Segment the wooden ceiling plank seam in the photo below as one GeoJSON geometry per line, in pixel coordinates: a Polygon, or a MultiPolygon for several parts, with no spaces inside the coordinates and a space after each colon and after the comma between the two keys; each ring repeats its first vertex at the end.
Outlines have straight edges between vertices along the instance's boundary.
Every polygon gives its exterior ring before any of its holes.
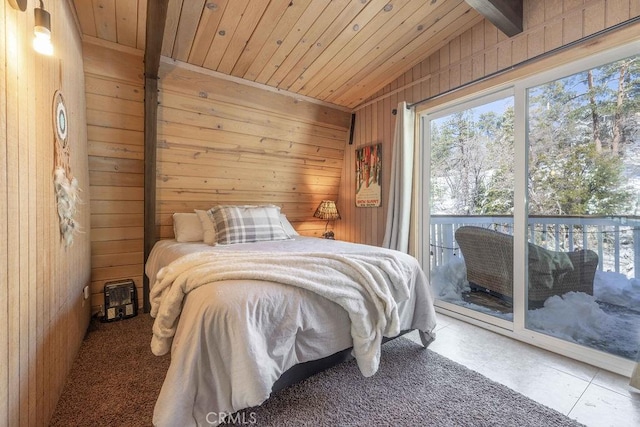
{"type": "Polygon", "coordinates": [[[421,4],[417,2],[397,2],[400,4],[388,3],[394,8],[388,11],[383,8],[373,20],[366,26],[330,60],[321,65],[323,53],[306,72],[314,76],[308,80],[301,89],[307,92],[309,96],[315,97],[327,90],[332,86],[331,82],[338,76],[343,76],[351,68],[353,63],[358,63],[370,52],[374,52],[378,44],[384,42],[387,38],[391,38],[390,34],[400,26],[407,26],[406,21],[416,15],[421,16],[419,10],[421,4]],[[322,70],[317,72],[311,69],[316,66],[321,66],[322,70]]]}
{"type": "Polygon", "coordinates": [[[267,73],[261,80],[270,81],[268,80],[276,81],[281,87],[285,86],[280,82],[288,75],[290,70],[296,67],[300,69],[300,74],[305,70],[302,61],[312,52],[320,51],[324,50],[325,40],[323,37],[327,31],[327,22],[331,22],[331,28],[337,28],[348,23],[348,19],[355,15],[362,9],[363,4],[346,0],[333,0],[324,10],[320,16],[313,23],[303,37],[304,43],[299,43],[288,53],[286,57],[280,60],[277,68],[274,67],[271,74],[267,73]]]}
{"type": "Polygon", "coordinates": [[[195,35],[203,13],[206,4],[206,0],[190,0],[188,3],[183,3],[183,7],[177,29],[176,37],[172,53],[173,58],[183,61],[187,60],[193,44],[195,35]]]}
{"type": "MultiPolygon", "coordinates": [[[[424,10],[425,6],[463,5],[463,0],[428,2],[413,0],[296,0],[289,3],[285,0],[166,0],[170,5],[165,24],[172,29],[160,32],[163,56],[198,66],[193,60],[200,54],[203,70],[248,80],[252,83],[303,98],[314,98],[343,111],[362,105],[364,94],[368,100],[372,95],[384,89],[386,85],[411,63],[415,64],[426,58],[420,56],[434,51],[425,44],[442,42],[450,37],[449,30],[459,32],[460,21],[449,21],[451,29],[423,30],[431,36],[415,35],[416,28],[401,35],[398,22],[409,28],[414,15],[408,13],[409,8],[424,10]],[[307,5],[292,24],[289,10],[300,4],[307,5]],[[390,50],[387,46],[393,42],[401,47],[390,50]],[[212,21],[218,23],[213,30],[207,24],[212,21]],[[394,8],[387,12],[381,12],[385,6],[394,8]],[[247,79],[251,73],[257,73],[253,79],[247,79]],[[220,30],[224,30],[226,37],[221,37],[220,30]],[[416,40],[427,42],[420,46],[416,40]],[[168,48],[170,55],[163,55],[168,48]],[[401,21],[400,14],[407,18],[401,21]]],[[[147,0],[72,0],[80,4],[76,7],[84,38],[102,40],[107,44],[135,50],[142,41],[140,29],[147,17],[139,14],[150,6],[147,0]],[[95,36],[84,32],[91,32],[91,22],[95,28],[95,36]]],[[[491,26],[491,32],[483,31],[489,37],[502,36],[491,26]]],[[[471,5],[467,5],[476,16],[481,21],[482,15],[471,5]]],[[[451,18],[443,15],[441,21],[451,18]]]]}
{"type": "Polygon", "coordinates": [[[116,25],[117,43],[136,48],[137,44],[137,12],[138,8],[137,1],[125,0],[116,0],[116,25]]]}
{"type": "Polygon", "coordinates": [[[275,74],[284,61],[296,46],[307,45],[307,40],[304,36],[308,30],[320,17],[329,3],[325,0],[320,1],[313,1],[300,17],[296,23],[291,29],[277,49],[274,54],[269,60],[255,81],[262,84],[267,84],[276,88],[276,85],[267,83],[268,77],[275,74]]]}
{"type": "MultiPolygon", "coordinates": [[[[444,2],[432,13],[422,19],[418,25],[410,27],[404,34],[397,37],[394,43],[389,43],[385,49],[378,56],[370,61],[354,75],[350,76],[341,86],[336,86],[336,91],[326,99],[339,99],[345,103],[345,97],[341,96],[348,92],[353,93],[355,87],[363,88],[367,86],[365,82],[369,82],[378,79],[393,80],[384,74],[391,64],[402,60],[404,56],[421,46],[425,49],[437,43],[433,37],[463,14],[474,10],[461,0],[456,3],[444,2]]],[[[367,93],[376,92],[370,86],[367,93]]],[[[362,98],[358,103],[364,102],[362,98]]],[[[479,16],[476,12],[472,14],[479,16]]]]}
{"type": "MultiPolygon", "coordinates": [[[[294,52],[282,65],[267,84],[279,87],[283,87],[284,80],[298,61],[299,62],[303,54],[297,54],[294,52]]],[[[368,28],[367,34],[370,34],[376,31],[370,26],[365,26],[365,28],[357,33],[355,38],[349,42],[349,46],[344,48],[353,51],[354,51],[353,46],[358,43],[357,40],[354,44],[354,39],[359,40],[362,44],[362,31],[368,28]]],[[[322,19],[320,19],[315,23],[321,28],[326,26],[326,22],[331,22],[333,18],[330,19],[323,14],[322,19]]],[[[312,78],[316,82],[311,85],[313,86],[326,77],[323,72],[317,72],[312,78]]],[[[334,56],[330,62],[333,65],[326,64],[324,68],[334,71],[332,67],[336,65],[334,56]]],[[[392,0],[389,4],[394,4],[392,0]]],[[[394,8],[397,13],[398,8],[394,8]]],[[[333,12],[337,12],[334,9],[333,12]]],[[[314,43],[310,43],[311,46],[314,43]]]]}
{"type": "Polygon", "coordinates": [[[255,81],[268,62],[286,39],[287,36],[308,8],[318,1],[310,0],[300,0],[293,3],[286,11],[275,27],[270,36],[249,66],[243,76],[239,76],[247,80],[255,81]]]}
{"type": "Polygon", "coordinates": [[[146,42],[146,26],[147,6],[148,0],[138,0],[137,23],[137,35],[136,48],[142,50],[145,48],[146,42]]]}
{"type": "Polygon", "coordinates": [[[427,37],[431,37],[435,42],[429,50],[425,50],[420,44],[425,44],[425,39],[421,37],[409,46],[407,46],[400,52],[389,59],[381,68],[380,76],[385,78],[377,81],[369,81],[355,85],[343,93],[340,101],[346,103],[353,108],[358,106],[367,95],[378,88],[387,84],[399,75],[408,67],[413,66],[439,50],[442,45],[447,43],[459,35],[460,29],[469,29],[481,22],[484,18],[473,9],[456,19],[456,25],[454,28],[449,21],[441,30],[434,34],[430,33],[427,37]]]}
{"type": "MultiPolygon", "coordinates": [[[[464,2],[460,0],[456,3],[450,1],[439,4],[427,3],[422,4],[419,10],[410,16],[396,27],[375,46],[366,45],[349,60],[358,61],[365,64],[370,64],[376,61],[383,61],[385,56],[392,54],[393,50],[399,45],[405,45],[421,34],[417,30],[421,25],[424,27],[423,32],[428,30],[432,24],[434,26],[441,17],[446,15],[458,6],[464,2]]],[[[331,76],[333,83],[330,88],[326,83],[323,92],[313,91],[314,95],[307,95],[320,99],[329,97],[349,79],[349,74],[344,72],[344,67],[336,67],[342,74],[335,73],[335,70],[328,74],[331,76]]],[[[302,93],[306,93],[310,91],[300,89],[302,93]]]]}
{"type": "Polygon", "coordinates": [[[173,52],[180,16],[182,12],[183,0],[168,0],[167,13],[164,28],[161,55],[171,57],[173,52]]]}
{"type": "Polygon", "coordinates": [[[242,78],[245,74],[250,66],[264,47],[271,39],[288,9],[299,3],[289,0],[273,0],[270,4],[247,43],[238,60],[229,74],[242,78]]]}
{"type": "MultiPolygon", "coordinates": [[[[353,108],[359,107],[363,100],[367,95],[371,89],[371,87],[378,87],[384,85],[388,79],[380,81],[374,81],[358,89],[353,87],[353,90],[345,95],[349,100],[349,105],[353,105],[353,108]]],[[[399,71],[397,70],[403,70],[406,65],[401,62],[397,62],[389,66],[392,68],[386,69],[390,76],[397,76],[399,71]]],[[[407,56],[407,59],[411,60],[411,63],[420,61],[424,54],[423,51],[419,51],[407,56]]],[[[474,17],[470,23],[460,22],[461,25],[477,24],[477,23],[482,21],[483,17],[477,16],[479,17],[474,17]]],[[[438,75],[431,75],[430,82],[433,90],[438,90],[433,88],[433,84],[439,85],[438,80],[433,80],[438,78],[438,75]]],[[[447,42],[451,37],[443,39],[447,42]]]]}
{"type": "Polygon", "coordinates": [[[308,68],[301,74],[299,79],[291,86],[293,92],[298,92],[303,93],[303,88],[308,78],[313,76],[317,73],[321,72],[324,65],[340,52],[343,46],[351,40],[354,36],[354,32],[360,31],[364,26],[368,24],[388,2],[390,0],[370,0],[360,12],[351,21],[348,25],[341,30],[322,52],[308,68]]]}
{"type": "MultiPolygon", "coordinates": [[[[416,13],[407,19],[402,25],[398,26],[378,45],[373,48],[371,53],[368,51],[361,61],[369,71],[370,74],[365,77],[370,80],[381,74],[379,67],[386,63],[388,57],[393,55],[400,46],[405,46],[424,34],[429,32],[432,27],[454,10],[464,4],[464,0],[459,0],[455,2],[449,1],[436,4],[434,9],[432,4],[428,3],[424,3],[419,13],[416,13]]],[[[339,93],[343,92],[349,89],[352,76],[337,75],[334,80],[333,86],[322,92],[322,96],[327,97],[337,97],[339,93]]],[[[319,98],[320,93],[311,91],[319,98]]],[[[304,93],[308,93],[305,89],[304,93]]]]}
{"type": "Polygon", "coordinates": [[[198,66],[202,66],[213,41],[227,6],[229,0],[217,0],[216,4],[212,2],[207,2],[198,25],[194,38],[187,62],[198,66]]]}
{"type": "Polygon", "coordinates": [[[93,5],[94,19],[96,23],[96,37],[116,43],[117,43],[116,24],[116,19],[115,0],[93,0],[93,5]]]}
{"type": "Polygon", "coordinates": [[[88,35],[93,37],[97,36],[95,19],[93,9],[93,3],[85,0],[74,0],[75,7],[77,16],[78,16],[83,36],[84,35],[88,35]]]}
{"type": "Polygon", "coordinates": [[[252,0],[244,13],[223,55],[217,68],[217,71],[227,74],[230,74],[252,36],[267,8],[271,0],[252,0]]]}
{"type": "Polygon", "coordinates": [[[83,38],[83,33],[82,28],[77,11],[75,5],[74,0],[65,0],[66,4],[69,9],[69,11],[71,22],[70,26],[75,28],[76,34],[83,38]]]}
{"type": "Polygon", "coordinates": [[[271,80],[268,84],[294,91],[298,91],[304,84],[306,78],[305,73],[306,71],[320,55],[328,49],[332,51],[341,43],[346,43],[354,36],[355,28],[361,28],[373,18],[388,2],[388,0],[371,0],[365,4],[359,2],[355,2],[346,9],[347,13],[342,13],[327,29],[319,39],[320,44],[319,49],[310,49],[307,53],[280,83],[271,80]]]}
{"type": "Polygon", "coordinates": [[[228,4],[211,45],[203,63],[203,67],[213,70],[216,70],[240,22],[245,11],[249,5],[249,0],[234,0],[228,4]]]}

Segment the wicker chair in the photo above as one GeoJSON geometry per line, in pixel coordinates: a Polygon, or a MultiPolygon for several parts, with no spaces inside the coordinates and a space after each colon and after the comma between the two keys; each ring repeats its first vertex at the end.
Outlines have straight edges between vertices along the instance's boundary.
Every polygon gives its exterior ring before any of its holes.
{"type": "MultiPolygon", "coordinates": [[[[463,256],[467,271],[467,279],[472,287],[486,290],[511,303],[513,299],[513,236],[480,227],[464,226],[456,230],[455,237],[463,256]]],[[[554,295],[562,295],[570,291],[581,292],[593,295],[593,282],[598,263],[598,255],[590,250],[581,250],[573,252],[558,252],[548,250],[529,242],[528,252],[529,266],[528,270],[529,280],[528,298],[530,307],[541,306],[546,299],[554,295]]]]}

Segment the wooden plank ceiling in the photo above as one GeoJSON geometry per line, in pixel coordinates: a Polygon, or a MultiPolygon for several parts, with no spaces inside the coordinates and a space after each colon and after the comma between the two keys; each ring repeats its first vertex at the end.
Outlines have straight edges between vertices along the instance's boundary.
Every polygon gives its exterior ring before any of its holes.
{"type": "MultiPolygon", "coordinates": [[[[193,65],[349,108],[355,108],[371,95],[388,84],[481,20],[482,16],[463,0],[169,0],[161,55],[193,65]]],[[[73,0],[84,35],[144,50],[147,0],[73,0]]]]}

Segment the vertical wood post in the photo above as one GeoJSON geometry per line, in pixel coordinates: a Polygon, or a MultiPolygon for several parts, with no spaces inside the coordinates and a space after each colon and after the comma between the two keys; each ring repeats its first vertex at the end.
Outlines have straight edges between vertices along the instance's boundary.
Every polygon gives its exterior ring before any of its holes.
{"type": "MultiPolygon", "coordinates": [[[[145,69],[145,77],[144,158],[144,261],[145,264],[150,252],[157,239],[156,212],[156,162],[157,128],[158,82],[158,73],[163,37],[168,5],[168,0],[149,0],[147,8],[146,27],[146,37],[144,61],[145,69]]],[[[145,312],[150,312],[149,281],[143,270],[143,307],[145,312]]]]}

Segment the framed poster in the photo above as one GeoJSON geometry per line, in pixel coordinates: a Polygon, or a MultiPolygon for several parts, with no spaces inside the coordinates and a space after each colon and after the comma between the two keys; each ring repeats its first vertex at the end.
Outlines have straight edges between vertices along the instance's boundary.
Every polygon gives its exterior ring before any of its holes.
{"type": "Polygon", "coordinates": [[[381,174],[382,158],[381,160],[382,143],[375,144],[356,149],[355,153],[356,165],[356,207],[377,207],[381,206],[381,174]]]}

